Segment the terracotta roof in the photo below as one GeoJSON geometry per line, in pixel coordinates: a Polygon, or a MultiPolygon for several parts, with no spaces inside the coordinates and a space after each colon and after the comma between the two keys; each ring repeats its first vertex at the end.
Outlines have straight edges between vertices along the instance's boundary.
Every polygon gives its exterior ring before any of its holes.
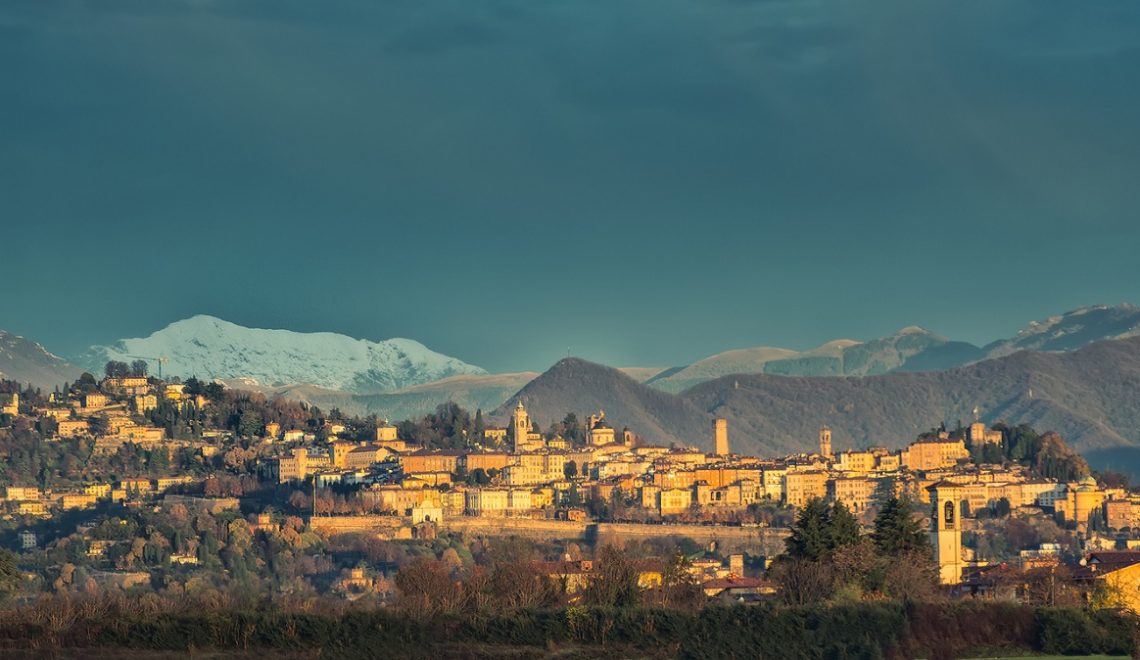
{"type": "Polygon", "coordinates": [[[1122,569],[1140,563],[1140,551],[1099,551],[1088,554],[1085,559],[1085,568],[1092,574],[1102,574],[1122,569]]]}

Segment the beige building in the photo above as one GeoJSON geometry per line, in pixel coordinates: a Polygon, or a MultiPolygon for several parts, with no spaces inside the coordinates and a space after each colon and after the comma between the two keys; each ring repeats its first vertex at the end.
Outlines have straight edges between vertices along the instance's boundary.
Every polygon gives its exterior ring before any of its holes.
{"type": "Polygon", "coordinates": [[[485,488],[467,489],[465,496],[465,514],[472,516],[506,516],[531,510],[531,495],[528,489],[485,488]]]}
{"type": "Polygon", "coordinates": [[[348,453],[362,446],[361,444],[342,440],[329,442],[328,449],[330,464],[333,468],[342,469],[346,467],[347,457],[348,453]]]}
{"type": "Polygon", "coordinates": [[[828,485],[829,497],[834,501],[842,502],[848,509],[857,515],[867,510],[873,502],[874,496],[880,484],[880,480],[862,476],[850,476],[848,477],[840,477],[830,480],[828,485]]]}
{"type": "Polygon", "coordinates": [[[151,480],[147,478],[126,478],[119,481],[118,487],[125,490],[129,493],[146,494],[154,490],[151,480]]]}
{"type": "Polygon", "coordinates": [[[605,422],[605,412],[600,410],[598,414],[591,414],[588,419],[586,435],[588,444],[592,446],[599,446],[613,444],[615,441],[615,430],[605,422]]]}
{"type": "Polygon", "coordinates": [[[194,483],[195,479],[192,475],[179,475],[175,476],[160,477],[155,479],[155,487],[158,492],[163,492],[175,486],[194,483]]]}
{"type": "Polygon", "coordinates": [[[969,459],[969,453],[961,439],[939,439],[937,440],[921,440],[911,444],[908,448],[902,451],[902,463],[909,469],[922,471],[954,466],[961,460],[969,459]]]}
{"type": "Polygon", "coordinates": [[[18,508],[18,514],[42,516],[47,515],[47,507],[43,501],[24,501],[19,503],[18,508]]]}
{"type": "Polygon", "coordinates": [[[133,396],[133,399],[135,410],[141,413],[145,413],[158,407],[158,399],[156,395],[152,394],[141,394],[133,396]]]}
{"type": "Polygon", "coordinates": [[[9,501],[38,501],[42,495],[39,487],[29,486],[8,486],[6,490],[6,499],[9,501]]]}
{"type": "Polygon", "coordinates": [[[485,427],[483,435],[484,441],[490,445],[499,445],[505,443],[508,433],[508,429],[505,427],[485,427]]]}
{"type": "Polygon", "coordinates": [[[322,455],[316,455],[310,456],[308,450],[302,446],[293,450],[291,455],[274,459],[269,463],[271,471],[280,484],[292,481],[304,481],[309,474],[313,474],[318,470],[329,466],[330,462],[329,457],[322,455]]]}
{"type": "Polygon", "coordinates": [[[761,469],[757,467],[706,466],[696,468],[694,472],[696,481],[706,481],[712,488],[717,488],[747,480],[761,482],[761,469]]]}
{"type": "Polygon", "coordinates": [[[149,380],[145,377],[110,377],[103,380],[101,386],[104,392],[111,394],[122,396],[131,396],[145,393],[150,390],[150,385],[149,380]]]}
{"type": "Polygon", "coordinates": [[[659,488],[689,488],[693,486],[697,480],[695,470],[657,470],[653,476],[653,484],[659,488]]]}
{"type": "Polygon", "coordinates": [[[401,455],[398,460],[404,473],[409,474],[432,472],[445,472],[452,473],[457,470],[460,452],[452,451],[430,451],[423,450],[401,455]]]}
{"type": "Polygon", "coordinates": [[[143,445],[151,445],[159,443],[165,440],[165,431],[163,428],[146,426],[138,426],[131,424],[122,427],[115,435],[116,439],[122,442],[126,442],[143,445]]]}
{"type": "Polygon", "coordinates": [[[836,469],[844,472],[867,473],[876,469],[877,463],[876,456],[869,451],[847,451],[839,454],[837,463],[835,465],[836,469]]]}
{"type": "Polygon", "coordinates": [[[507,453],[501,452],[471,452],[460,457],[458,465],[469,473],[473,472],[477,469],[481,469],[485,472],[493,469],[500,471],[508,465],[515,461],[513,456],[507,453]]]}
{"type": "Polygon", "coordinates": [[[96,496],[88,494],[77,493],[64,494],[61,498],[61,506],[65,509],[80,509],[92,507],[96,504],[97,500],[96,496]]]}
{"type": "Polygon", "coordinates": [[[785,501],[789,506],[801,507],[813,498],[826,498],[828,476],[824,471],[788,471],[784,478],[784,491],[785,501]]]}
{"type": "Polygon", "coordinates": [[[367,468],[374,464],[382,462],[392,454],[386,449],[377,445],[365,445],[356,447],[344,455],[344,467],[350,470],[355,470],[367,468]]]}
{"type": "Polygon", "coordinates": [[[762,492],[761,497],[772,501],[785,501],[785,490],[786,476],[788,473],[787,467],[771,467],[762,469],[762,475],[761,484],[762,492]]]}
{"type": "Polygon", "coordinates": [[[109,399],[106,395],[98,393],[90,393],[80,397],[81,407],[85,409],[95,409],[105,407],[108,403],[109,399]]]}
{"type": "Polygon", "coordinates": [[[693,501],[693,493],[691,489],[683,488],[671,488],[658,491],[657,496],[657,508],[660,515],[673,515],[683,513],[687,511],[691,508],[693,501]]]}
{"type": "Polygon", "coordinates": [[[3,398],[3,403],[0,407],[0,414],[11,415],[17,415],[19,411],[19,404],[20,398],[18,392],[13,392],[9,394],[1,395],[3,398]]]}
{"type": "Polygon", "coordinates": [[[977,421],[969,426],[968,436],[972,447],[977,447],[988,444],[1001,444],[1003,437],[1002,432],[988,429],[984,423],[977,421]]]}
{"type": "Polygon", "coordinates": [[[92,495],[98,498],[109,498],[112,488],[111,484],[105,483],[96,483],[83,486],[83,492],[88,495],[92,495]]]}
{"type": "Polygon", "coordinates": [[[1109,529],[1119,530],[1135,528],[1140,520],[1140,508],[1131,501],[1122,499],[1107,501],[1103,503],[1105,520],[1109,529]]]}
{"type": "Polygon", "coordinates": [[[1054,504],[1054,510],[1064,515],[1066,520],[1075,522],[1080,530],[1087,528],[1090,515],[1102,506],[1107,498],[1106,494],[1097,484],[1095,478],[1087,476],[1075,484],[1068,484],[1064,499],[1058,498],[1054,504]]]}

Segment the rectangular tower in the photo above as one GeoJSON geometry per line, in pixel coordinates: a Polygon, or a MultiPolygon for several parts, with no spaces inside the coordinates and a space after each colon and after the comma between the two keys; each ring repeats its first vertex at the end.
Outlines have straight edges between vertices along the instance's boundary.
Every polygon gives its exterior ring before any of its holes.
{"type": "Polygon", "coordinates": [[[961,583],[964,564],[961,537],[961,494],[960,487],[952,483],[944,481],[928,486],[932,506],[931,537],[935,562],[938,567],[940,583],[949,585],[961,583]]]}
{"type": "Polygon", "coordinates": [[[729,452],[728,432],[726,419],[716,419],[713,421],[714,435],[714,453],[718,456],[727,456],[729,452]]]}

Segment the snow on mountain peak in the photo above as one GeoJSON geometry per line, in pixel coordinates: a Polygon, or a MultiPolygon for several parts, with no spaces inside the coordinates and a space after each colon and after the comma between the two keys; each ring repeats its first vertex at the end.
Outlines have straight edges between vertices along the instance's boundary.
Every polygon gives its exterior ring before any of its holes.
{"type": "Polygon", "coordinates": [[[93,346],[78,362],[97,373],[108,360],[122,360],[168,358],[163,367],[163,374],[214,379],[250,379],[269,385],[305,384],[360,393],[385,391],[433,381],[453,375],[486,373],[480,368],[435,352],[415,340],[397,338],[376,342],[329,332],[300,333],[288,330],[248,328],[209,315],[198,315],[172,323],[144,338],[123,339],[109,346],[93,346]]]}
{"type": "Polygon", "coordinates": [[[1096,341],[1126,338],[1140,334],[1140,307],[1126,303],[1117,305],[1090,305],[1037,321],[1032,321],[1011,339],[997,341],[987,347],[987,357],[998,357],[1020,350],[1062,351],[1075,349],[1096,341]]]}

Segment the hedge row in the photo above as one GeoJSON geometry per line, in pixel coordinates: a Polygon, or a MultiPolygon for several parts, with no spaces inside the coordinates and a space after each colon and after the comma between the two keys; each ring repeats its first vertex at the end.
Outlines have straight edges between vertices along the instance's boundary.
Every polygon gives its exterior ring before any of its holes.
{"type": "Polygon", "coordinates": [[[191,649],[304,651],[318,649],[333,654],[433,656],[441,649],[467,646],[545,649],[567,646],[582,648],[631,648],[688,659],[737,657],[814,659],[877,658],[956,658],[978,649],[1044,652],[1054,654],[1132,654],[1137,637],[1137,619],[1124,614],[1068,609],[1037,609],[1011,604],[961,602],[932,604],[871,603],[843,606],[796,608],[776,607],[712,607],[693,613],[666,610],[577,608],[524,611],[489,617],[435,616],[427,619],[391,610],[359,611],[340,616],[262,611],[249,612],[221,611],[186,615],[161,614],[141,621],[79,621],[65,630],[41,630],[34,626],[0,627],[0,637],[8,647],[44,648],[46,639],[55,647],[182,651],[191,649]]]}

